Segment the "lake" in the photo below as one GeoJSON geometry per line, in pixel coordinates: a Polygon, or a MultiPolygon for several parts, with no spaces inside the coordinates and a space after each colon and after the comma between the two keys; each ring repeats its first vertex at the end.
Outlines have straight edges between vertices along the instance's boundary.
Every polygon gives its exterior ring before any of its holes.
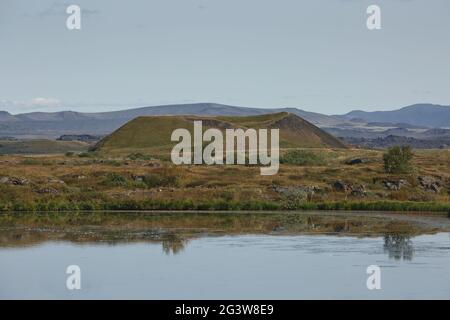
{"type": "Polygon", "coordinates": [[[150,213],[88,213],[0,214],[0,299],[317,299],[420,299],[450,299],[450,219],[440,216],[383,213],[315,212],[287,213],[186,213],[165,212],[150,213]],[[66,268],[71,265],[80,266],[81,290],[68,290],[66,268]],[[366,283],[369,276],[366,269],[372,265],[379,266],[381,289],[369,290],[366,283]]]}

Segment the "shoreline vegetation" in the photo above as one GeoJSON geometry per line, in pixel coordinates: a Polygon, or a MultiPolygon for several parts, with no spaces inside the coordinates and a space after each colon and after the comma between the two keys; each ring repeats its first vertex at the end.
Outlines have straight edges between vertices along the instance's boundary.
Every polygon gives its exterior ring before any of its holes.
{"type": "Polygon", "coordinates": [[[0,203],[0,212],[28,212],[32,213],[45,212],[64,212],[129,211],[209,211],[213,212],[219,211],[258,211],[265,212],[272,211],[283,212],[306,211],[381,211],[404,212],[450,212],[450,203],[421,202],[403,201],[373,201],[369,202],[357,201],[340,201],[316,203],[317,202],[305,202],[292,206],[292,204],[262,201],[238,201],[240,202],[222,200],[214,201],[194,202],[190,200],[144,200],[140,201],[132,200],[115,200],[104,202],[75,202],[53,201],[30,203],[21,202],[19,203],[0,203]]]}

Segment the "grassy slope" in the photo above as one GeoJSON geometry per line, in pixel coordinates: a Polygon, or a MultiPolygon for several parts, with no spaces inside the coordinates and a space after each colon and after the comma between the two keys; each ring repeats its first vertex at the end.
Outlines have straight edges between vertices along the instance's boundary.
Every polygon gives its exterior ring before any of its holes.
{"type": "Polygon", "coordinates": [[[280,128],[280,148],[322,147],[343,148],[346,146],[335,138],[324,132],[310,123],[295,115],[284,112],[280,113],[257,116],[239,117],[213,117],[179,116],[141,117],[134,119],[101,141],[97,146],[97,150],[107,154],[111,152],[115,153],[119,150],[130,153],[134,150],[141,149],[154,153],[170,151],[176,143],[170,141],[171,132],[178,128],[186,128],[192,133],[194,120],[202,120],[204,131],[209,127],[221,128],[222,130],[226,128],[252,128],[256,129],[263,128],[280,128]]]}

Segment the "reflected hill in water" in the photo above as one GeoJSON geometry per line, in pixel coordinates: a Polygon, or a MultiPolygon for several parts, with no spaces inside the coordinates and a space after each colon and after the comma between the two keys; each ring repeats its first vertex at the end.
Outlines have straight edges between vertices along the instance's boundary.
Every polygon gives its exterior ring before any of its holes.
{"type": "Polygon", "coordinates": [[[71,213],[62,213],[23,214],[13,213],[0,215],[0,247],[15,247],[34,246],[50,241],[62,241],[80,244],[104,243],[110,245],[141,242],[160,243],[165,254],[176,254],[183,251],[191,239],[229,235],[336,235],[360,237],[384,237],[384,251],[393,259],[411,260],[413,256],[412,237],[422,234],[450,230],[450,223],[449,219],[414,215],[379,213],[375,214],[339,212],[327,213],[322,212],[280,213],[243,213],[167,212],[149,213],[119,212],[71,213]]]}

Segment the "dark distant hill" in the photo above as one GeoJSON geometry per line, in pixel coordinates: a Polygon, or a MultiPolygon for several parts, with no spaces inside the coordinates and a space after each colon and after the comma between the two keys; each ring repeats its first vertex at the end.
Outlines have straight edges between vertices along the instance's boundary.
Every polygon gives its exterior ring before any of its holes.
{"type": "Polygon", "coordinates": [[[398,110],[388,111],[377,111],[373,112],[359,111],[352,111],[342,116],[343,118],[348,120],[356,118],[357,119],[361,119],[367,122],[396,123],[404,123],[417,126],[425,126],[431,128],[441,128],[450,127],[450,106],[446,106],[430,104],[417,104],[405,107],[398,110]]]}
{"type": "Polygon", "coordinates": [[[56,139],[58,141],[72,141],[91,142],[95,142],[100,140],[104,137],[102,136],[96,136],[83,134],[81,135],[63,135],[56,139]]]}
{"type": "Polygon", "coordinates": [[[85,114],[92,118],[105,120],[132,119],[141,116],[176,115],[190,115],[213,116],[238,116],[259,115],[271,113],[288,112],[295,114],[314,124],[327,125],[333,125],[339,123],[346,122],[341,119],[318,113],[310,112],[294,108],[257,108],[241,107],[212,103],[195,103],[193,104],[182,104],[147,107],[111,112],[85,114]]]}
{"type": "Polygon", "coordinates": [[[18,119],[12,115],[8,112],[4,111],[0,111],[0,123],[3,122],[12,122],[20,120],[18,119]]]}
{"type": "Polygon", "coordinates": [[[427,129],[430,127],[416,125],[405,123],[399,123],[379,122],[369,122],[368,121],[367,126],[372,127],[380,127],[393,128],[391,127],[406,129],[427,129]]]}
{"type": "Polygon", "coordinates": [[[411,137],[388,135],[390,136],[384,137],[380,137],[371,139],[369,138],[341,138],[350,145],[354,145],[362,147],[375,148],[386,148],[399,145],[408,145],[416,149],[445,149],[450,148],[450,137],[444,137],[436,139],[419,139],[411,137]]]}

